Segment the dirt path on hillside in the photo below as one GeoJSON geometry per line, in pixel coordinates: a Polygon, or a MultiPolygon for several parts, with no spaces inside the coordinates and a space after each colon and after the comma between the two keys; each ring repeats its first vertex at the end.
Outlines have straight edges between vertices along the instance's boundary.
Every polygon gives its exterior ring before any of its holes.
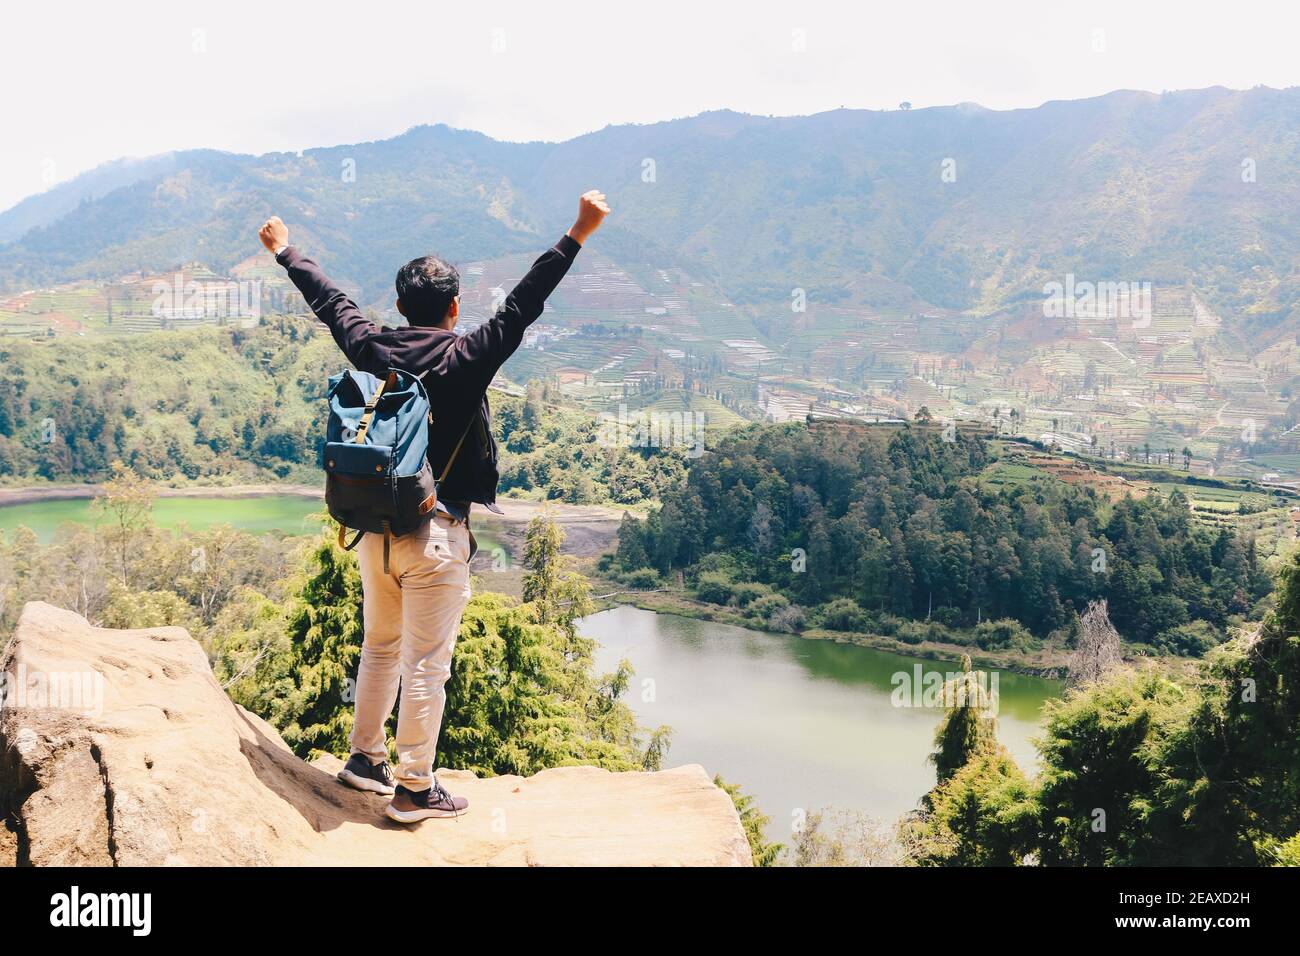
{"type": "Polygon", "coordinates": [[[598,556],[614,548],[623,511],[618,507],[545,503],[501,498],[497,503],[505,515],[495,515],[480,507],[475,508],[472,523],[479,533],[481,547],[471,563],[471,571],[477,576],[483,589],[521,597],[523,570],[521,566],[527,524],[546,506],[565,534],[563,552],[578,559],[579,569],[589,569],[598,556]],[[489,547],[488,535],[498,546],[489,547]]]}
{"type": "Polygon", "coordinates": [[[493,514],[481,507],[474,508],[472,523],[499,534],[504,530],[511,552],[520,555],[527,524],[546,506],[551,514],[566,534],[564,552],[579,557],[587,557],[600,554],[612,547],[624,512],[618,507],[591,505],[574,505],[551,502],[546,503],[513,499],[500,499],[497,504],[505,514],[501,516],[493,514]]]}

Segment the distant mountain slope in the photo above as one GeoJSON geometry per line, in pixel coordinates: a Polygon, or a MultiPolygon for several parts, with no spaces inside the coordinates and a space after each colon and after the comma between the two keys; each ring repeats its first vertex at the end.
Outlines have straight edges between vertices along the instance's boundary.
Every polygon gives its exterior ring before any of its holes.
{"type": "Polygon", "coordinates": [[[109,162],[71,180],[54,186],[45,192],[24,199],[0,215],[0,244],[19,238],[30,230],[47,225],[77,208],[80,203],[101,197],[118,188],[130,185],[143,179],[164,175],[177,168],[177,153],[167,153],[144,158],[125,158],[109,162]]]}
{"type": "Polygon", "coordinates": [[[906,284],[922,299],[941,306],[992,311],[1021,296],[1040,297],[1042,283],[1073,272],[1080,280],[1190,282],[1215,307],[1230,314],[1252,312],[1256,324],[1280,322],[1300,303],[1300,89],[1212,90],[1160,94],[1127,92],[1003,113],[966,105],[903,112],[837,111],[799,118],[767,118],[720,112],[645,126],[610,127],[560,144],[515,144],[441,126],[416,128],[392,140],[256,157],[204,152],[174,153],[174,165],[99,195],[90,188],[72,209],[59,189],[37,196],[0,216],[0,238],[35,224],[0,251],[0,281],[10,288],[169,266],[190,259],[225,268],[248,256],[256,224],[273,211],[291,223],[297,239],[372,297],[385,293],[397,264],[423,251],[438,251],[462,261],[542,248],[565,225],[578,191],[596,183],[609,193],[617,209],[601,247],[626,268],[680,266],[736,301],[771,311],[803,287],[810,297],[843,298],[889,283],[861,282],[867,275],[906,284]]]}

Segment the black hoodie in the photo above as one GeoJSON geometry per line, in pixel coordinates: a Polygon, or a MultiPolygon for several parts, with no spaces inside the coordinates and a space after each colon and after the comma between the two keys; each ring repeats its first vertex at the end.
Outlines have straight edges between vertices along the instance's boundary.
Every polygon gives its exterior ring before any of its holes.
{"type": "Polygon", "coordinates": [[[355,303],[330,280],[315,262],[290,245],[276,257],[317,317],[328,326],[338,346],[357,369],[382,377],[393,367],[421,376],[432,408],[428,455],[435,475],[440,475],[456,443],[466,434],[465,441],[438,495],[447,502],[479,502],[494,509],[498,478],[497,449],[492,435],[487,389],[498,369],[519,348],[526,328],[542,314],[545,300],[565,276],[581,246],[567,234],[537,260],[491,319],[462,336],[442,329],[418,326],[383,328],[371,324],[355,303]]]}

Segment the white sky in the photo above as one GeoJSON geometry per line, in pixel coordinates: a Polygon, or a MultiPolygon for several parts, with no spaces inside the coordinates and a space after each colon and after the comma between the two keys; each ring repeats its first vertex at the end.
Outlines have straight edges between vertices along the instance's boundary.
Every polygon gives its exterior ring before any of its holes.
{"type": "Polygon", "coordinates": [[[759,114],[806,114],[839,107],[892,108],[905,99],[917,107],[971,101],[993,108],[1033,107],[1047,100],[1081,98],[1124,87],[1145,90],[1300,85],[1300,58],[1295,51],[1300,4],[1293,0],[1270,3],[956,0],[797,2],[690,0],[519,3],[472,0],[390,3],[378,1],[62,2],[0,4],[0,119],[7,139],[0,151],[0,209],[110,159],[200,146],[255,153],[386,138],[419,123],[443,122],[505,139],[563,139],[613,123],[651,122],[723,107],[759,114]],[[795,31],[804,31],[806,50],[794,51],[795,31]]]}

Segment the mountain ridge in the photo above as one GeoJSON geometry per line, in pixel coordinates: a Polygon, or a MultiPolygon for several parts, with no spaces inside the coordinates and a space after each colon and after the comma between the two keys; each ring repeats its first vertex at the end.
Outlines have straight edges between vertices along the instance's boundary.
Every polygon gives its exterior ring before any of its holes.
{"type": "MultiPolygon", "coordinates": [[[[174,168],[92,195],[66,211],[67,196],[24,200],[23,221],[39,223],[0,247],[0,281],[7,289],[116,274],[194,260],[225,269],[249,255],[251,231],[264,216],[277,211],[328,266],[372,295],[388,286],[395,264],[429,248],[463,259],[495,258],[538,249],[566,224],[576,192],[598,182],[616,202],[606,247],[623,268],[677,267],[754,310],[788,304],[791,288],[842,296],[860,276],[902,283],[923,303],[990,314],[1066,271],[1103,280],[1157,276],[1190,282],[1219,309],[1284,317],[1294,309],[1300,289],[1295,271],[1300,235],[1282,211],[1300,207],[1300,90],[1211,88],[1162,94],[1122,90],[1087,99],[1050,101],[1032,109],[992,110],[970,104],[889,111],[835,110],[800,117],[769,117],[719,110],[654,123],[611,126],[560,142],[511,143],[441,124],[416,126],[390,139],[257,155],[202,150],[174,153],[174,168]],[[1256,179],[1242,176],[1248,159],[1256,179]]],[[[15,208],[0,215],[0,238],[15,231],[15,208]]]]}

